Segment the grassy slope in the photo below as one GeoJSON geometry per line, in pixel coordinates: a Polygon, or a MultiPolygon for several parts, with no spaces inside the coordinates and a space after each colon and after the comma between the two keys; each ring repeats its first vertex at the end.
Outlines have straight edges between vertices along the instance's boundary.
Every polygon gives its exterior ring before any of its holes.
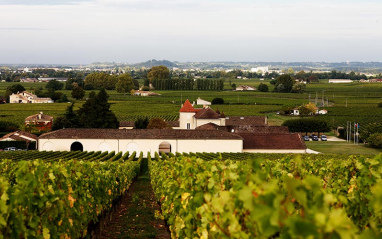
{"type": "Polygon", "coordinates": [[[308,148],[322,153],[335,154],[378,154],[382,153],[382,149],[374,149],[364,145],[363,144],[355,145],[352,143],[348,143],[343,141],[337,142],[339,141],[308,141],[310,142],[305,142],[308,148]]]}

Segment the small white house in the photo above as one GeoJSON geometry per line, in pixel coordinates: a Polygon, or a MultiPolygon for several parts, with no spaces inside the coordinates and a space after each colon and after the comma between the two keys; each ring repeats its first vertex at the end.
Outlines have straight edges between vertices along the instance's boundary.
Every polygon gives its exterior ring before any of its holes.
{"type": "Polygon", "coordinates": [[[201,105],[206,106],[207,105],[211,105],[211,102],[204,100],[199,97],[198,98],[196,102],[197,105],[201,105]]]}
{"type": "Polygon", "coordinates": [[[321,110],[319,110],[318,113],[320,115],[325,115],[329,112],[327,110],[323,109],[321,110]]]}
{"type": "Polygon", "coordinates": [[[54,101],[50,98],[40,98],[30,92],[24,91],[23,92],[15,94],[10,95],[9,98],[10,96],[9,102],[12,103],[53,103],[54,101]]]}
{"type": "Polygon", "coordinates": [[[293,111],[293,115],[300,115],[299,110],[298,108],[294,108],[293,111]]]}
{"type": "Polygon", "coordinates": [[[256,90],[256,88],[246,85],[241,85],[237,87],[236,86],[236,91],[252,91],[256,90]]]}
{"type": "Polygon", "coordinates": [[[346,79],[329,79],[329,83],[352,83],[353,81],[354,80],[346,79]]]}

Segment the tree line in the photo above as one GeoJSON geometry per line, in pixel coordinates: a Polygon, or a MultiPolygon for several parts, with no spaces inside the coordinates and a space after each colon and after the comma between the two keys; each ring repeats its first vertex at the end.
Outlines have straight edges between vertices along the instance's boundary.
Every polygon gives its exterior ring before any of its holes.
{"type": "Polygon", "coordinates": [[[224,80],[222,79],[196,79],[196,80],[188,78],[172,78],[170,79],[153,79],[152,81],[152,85],[155,89],[160,90],[223,90],[224,88],[224,80]]]}

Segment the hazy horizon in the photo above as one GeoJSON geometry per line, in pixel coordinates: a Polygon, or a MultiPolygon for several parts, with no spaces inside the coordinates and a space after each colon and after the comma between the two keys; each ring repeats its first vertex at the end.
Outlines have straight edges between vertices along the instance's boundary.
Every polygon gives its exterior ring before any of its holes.
{"type": "Polygon", "coordinates": [[[375,0],[359,0],[313,1],[291,0],[287,1],[275,0],[240,0],[236,1],[222,0],[183,0],[179,1],[167,0],[51,0],[0,0],[0,33],[2,37],[0,49],[0,64],[89,64],[95,62],[137,63],[153,59],[164,59],[181,62],[347,62],[382,62],[382,50],[379,43],[382,39],[382,2],[375,0]]]}

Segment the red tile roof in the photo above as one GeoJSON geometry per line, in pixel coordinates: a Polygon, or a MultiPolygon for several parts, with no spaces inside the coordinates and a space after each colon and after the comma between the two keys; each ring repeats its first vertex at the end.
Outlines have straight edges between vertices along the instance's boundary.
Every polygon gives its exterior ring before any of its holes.
{"type": "Polygon", "coordinates": [[[215,112],[215,111],[210,108],[204,108],[200,110],[195,114],[194,118],[195,117],[197,119],[219,119],[219,114],[215,112]]]}
{"type": "Polygon", "coordinates": [[[211,123],[204,124],[200,126],[196,127],[196,130],[220,130],[220,126],[219,126],[216,124],[209,122],[211,123]]]}
{"type": "Polygon", "coordinates": [[[238,139],[238,140],[242,139],[238,134],[234,134],[222,131],[214,131],[192,130],[183,130],[161,129],[133,129],[129,130],[123,129],[97,129],[80,128],[76,129],[63,129],[46,133],[40,136],[39,139],[223,139],[238,139]]]}
{"type": "Polygon", "coordinates": [[[37,141],[37,136],[33,134],[23,131],[17,131],[4,135],[1,139],[0,137],[0,141],[2,141],[8,139],[12,139],[16,141],[37,141]]]}
{"type": "Polygon", "coordinates": [[[188,99],[187,99],[183,105],[179,112],[196,112],[196,111],[188,99]]]}
{"type": "Polygon", "coordinates": [[[39,122],[52,121],[54,117],[52,116],[51,116],[44,114],[38,113],[40,114],[31,115],[33,116],[28,116],[25,120],[25,122],[39,122]]]}
{"type": "Polygon", "coordinates": [[[266,116],[230,116],[226,118],[226,126],[240,126],[244,125],[261,126],[267,126],[266,116]]]}
{"type": "Polygon", "coordinates": [[[287,134],[279,133],[238,133],[244,139],[243,146],[244,149],[306,149],[306,145],[302,139],[301,134],[295,133],[291,133],[287,134]]]}
{"type": "Polygon", "coordinates": [[[247,125],[244,125],[240,126],[223,126],[220,128],[224,128],[227,130],[225,131],[231,132],[234,130],[233,132],[238,133],[283,133],[289,133],[289,130],[287,126],[257,126],[247,125]]]}

